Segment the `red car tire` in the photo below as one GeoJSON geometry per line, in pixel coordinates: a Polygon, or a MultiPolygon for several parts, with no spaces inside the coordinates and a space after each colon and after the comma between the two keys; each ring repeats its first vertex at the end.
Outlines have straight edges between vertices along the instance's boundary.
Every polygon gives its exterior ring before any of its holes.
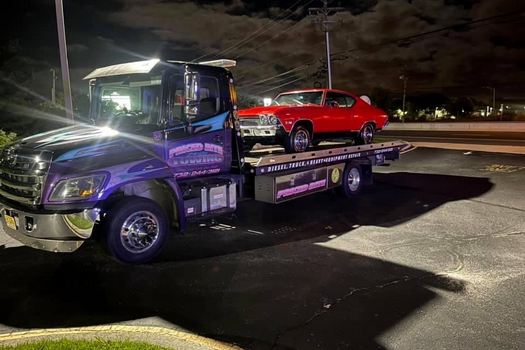
{"type": "Polygon", "coordinates": [[[373,141],[375,130],[375,129],[373,125],[374,124],[368,123],[363,126],[363,127],[359,133],[356,138],[356,144],[362,145],[366,144],[370,144],[374,142],[373,141]]]}
{"type": "Polygon", "coordinates": [[[297,153],[304,152],[310,146],[311,138],[310,133],[308,129],[301,125],[296,125],[292,130],[289,135],[285,138],[284,147],[287,153],[297,153]]]}

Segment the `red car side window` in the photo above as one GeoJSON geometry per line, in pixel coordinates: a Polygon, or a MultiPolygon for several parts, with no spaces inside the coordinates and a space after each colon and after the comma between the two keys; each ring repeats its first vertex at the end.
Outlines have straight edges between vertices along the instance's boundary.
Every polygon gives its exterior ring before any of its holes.
{"type": "Polygon", "coordinates": [[[350,96],[339,93],[332,92],[328,92],[325,105],[327,106],[345,108],[352,107],[355,103],[355,99],[350,96]]]}

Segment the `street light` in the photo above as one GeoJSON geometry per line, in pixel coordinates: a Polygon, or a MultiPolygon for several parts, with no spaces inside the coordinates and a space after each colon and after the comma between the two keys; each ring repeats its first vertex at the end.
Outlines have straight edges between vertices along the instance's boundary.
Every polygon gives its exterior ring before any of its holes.
{"type": "Polygon", "coordinates": [[[496,110],[495,109],[496,90],[496,88],[495,87],[485,86],[484,88],[492,90],[493,94],[492,99],[492,113],[495,113],[496,110]]]}

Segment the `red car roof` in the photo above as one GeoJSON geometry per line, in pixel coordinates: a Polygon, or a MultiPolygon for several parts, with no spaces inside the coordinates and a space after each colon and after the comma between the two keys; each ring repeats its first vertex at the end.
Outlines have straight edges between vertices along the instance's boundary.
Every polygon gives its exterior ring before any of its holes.
{"type": "Polygon", "coordinates": [[[277,96],[279,95],[293,93],[313,92],[325,92],[325,91],[341,93],[354,95],[353,94],[353,93],[347,91],[335,89],[321,88],[315,88],[313,89],[305,89],[289,91],[279,93],[277,96]]]}

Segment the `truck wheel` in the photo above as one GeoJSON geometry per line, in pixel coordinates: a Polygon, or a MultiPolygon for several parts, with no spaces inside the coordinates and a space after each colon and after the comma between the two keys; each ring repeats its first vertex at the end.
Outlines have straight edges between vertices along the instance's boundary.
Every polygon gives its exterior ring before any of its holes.
{"type": "Polygon", "coordinates": [[[292,130],[290,134],[286,137],[285,142],[285,149],[287,153],[298,153],[306,151],[310,144],[310,134],[308,130],[304,126],[298,125],[292,130]]]}
{"type": "Polygon", "coordinates": [[[137,197],[128,197],[118,202],[110,208],[104,220],[104,224],[107,248],[114,257],[123,262],[128,263],[145,263],[150,261],[158,255],[165,244],[168,234],[168,219],[166,214],[162,208],[154,202],[148,199],[137,197]]]}
{"type": "Polygon", "coordinates": [[[371,144],[373,141],[375,129],[373,125],[371,124],[365,124],[357,136],[355,140],[357,144],[362,145],[367,144],[371,144]]]}
{"type": "Polygon", "coordinates": [[[339,188],[340,193],[347,197],[352,197],[356,196],[361,192],[364,182],[361,165],[353,163],[347,163],[344,170],[343,175],[342,184],[339,188]]]}

